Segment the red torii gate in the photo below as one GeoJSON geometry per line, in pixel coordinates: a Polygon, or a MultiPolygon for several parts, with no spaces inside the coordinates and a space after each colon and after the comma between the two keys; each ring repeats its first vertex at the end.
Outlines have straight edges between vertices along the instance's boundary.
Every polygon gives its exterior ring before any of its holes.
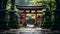
{"type": "Polygon", "coordinates": [[[35,23],[37,20],[37,14],[44,14],[41,12],[37,12],[37,10],[41,10],[44,9],[44,6],[18,6],[16,7],[20,10],[24,10],[24,12],[18,12],[18,14],[24,14],[24,23],[26,23],[26,14],[35,14],[35,23]],[[30,12],[32,10],[36,11],[34,12],[30,12]],[[29,12],[25,12],[27,11],[25,10],[29,10],[29,12]]]}

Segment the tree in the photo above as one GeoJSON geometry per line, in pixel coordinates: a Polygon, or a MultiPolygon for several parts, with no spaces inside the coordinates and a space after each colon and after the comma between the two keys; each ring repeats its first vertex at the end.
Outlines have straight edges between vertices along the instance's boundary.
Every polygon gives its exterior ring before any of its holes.
{"type": "Polygon", "coordinates": [[[8,0],[0,0],[0,29],[3,30],[8,29],[7,25],[6,16],[6,5],[8,0]]]}
{"type": "Polygon", "coordinates": [[[11,8],[9,12],[10,21],[9,19],[10,22],[8,23],[9,25],[8,24],[9,27],[14,29],[18,28],[18,24],[17,20],[18,16],[14,13],[16,13],[15,10],[15,0],[11,0],[11,8]]]}
{"type": "Polygon", "coordinates": [[[55,16],[55,21],[54,25],[52,29],[55,30],[56,30],[60,31],[60,0],[54,0],[56,1],[56,5],[55,16]]]}

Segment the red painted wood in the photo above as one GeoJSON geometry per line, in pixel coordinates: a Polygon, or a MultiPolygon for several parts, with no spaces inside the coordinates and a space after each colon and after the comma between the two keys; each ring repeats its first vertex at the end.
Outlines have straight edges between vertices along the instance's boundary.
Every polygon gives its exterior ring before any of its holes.
{"type": "Polygon", "coordinates": [[[26,13],[24,13],[24,23],[26,23],[26,13]]]}
{"type": "Polygon", "coordinates": [[[37,10],[34,11],[36,12],[30,12],[32,13],[28,12],[24,11],[25,12],[18,12],[18,14],[24,14],[24,19],[23,17],[24,23],[26,23],[26,14],[35,14],[35,18],[34,16],[35,20],[36,23],[37,21],[37,14],[43,14],[43,12],[37,12],[37,10]]]}

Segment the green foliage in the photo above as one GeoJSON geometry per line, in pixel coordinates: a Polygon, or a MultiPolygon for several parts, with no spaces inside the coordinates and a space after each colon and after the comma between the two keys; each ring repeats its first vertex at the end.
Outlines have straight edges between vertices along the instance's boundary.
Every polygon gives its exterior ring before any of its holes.
{"type": "Polygon", "coordinates": [[[49,6],[49,10],[55,10],[56,8],[56,4],[55,0],[46,0],[45,3],[47,3],[48,7],[47,5],[47,9],[49,6]]]}
{"type": "Polygon", "coordinates": [[[33,0],[33,4],[34,6],[38,6],[43,5],[41,4],[42,0],[33,0]]]}
{"type": "Polygon", "coordinates": [[[15,29],[19,27],[17,19],[19,17],[14,13],[16,12],[10,12],[9,16],[10,16],[9,24],[8,24],[10,28],[11,28],[15,29]]]}
{"type": "Polygon", "coordinates": [[[41,6],[42,4],[46,4],[46,8],[49,8],[49,10],[53,9],[51,10],[55,10],[56,8],[56,4],[55,0],[33,0],[33,5],[36,6],[41,6]],[[50,4],[51,4],[51,5],[50,6],[50,4]],[[50,8],[51,8],[52,9],[50,9],[50,8]]]}
{"type": "Polygon", "coordinates": [[[55,2],[55,0],[45,0],[46,3],[55,2]]]}
{"type": "Polygon", "coordinates": [[[6,10],[10,10],[11,8],[11,4],[10,0],[7,1],[6,10]]]}

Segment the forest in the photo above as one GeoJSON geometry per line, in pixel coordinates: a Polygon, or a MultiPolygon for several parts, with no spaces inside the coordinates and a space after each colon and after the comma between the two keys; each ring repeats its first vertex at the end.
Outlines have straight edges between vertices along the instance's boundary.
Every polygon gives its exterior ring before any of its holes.
{"type": "Polygon", "coordinates": [[[45,6],[47,11],[45,12],[46,14],[45,16],[49,16],[49,19],[47,19],[47,17],[46,17],[46,20],[44,23],[41,27],[43,27],[43,28],[51,28],[56,30],[60,30],[60,0],[0,0],[0,26],[1,28],[0,29],[6,29],[6,28],[9,29],[9,28],[18,28],[19,26],[17,22],[17,15],[15,14],[16,5],[19,5],[19,6],[42,6],[42,5],[45,7],[45,6]],[[10,11],[10,10],[12,10],[10,11]],[[49,14],[47,15],[47,14],[49,14]],[[49,12],[48,12],[49,11],[49,12]],[[13,25],[14,24],[14,25],[13,25]]]}

